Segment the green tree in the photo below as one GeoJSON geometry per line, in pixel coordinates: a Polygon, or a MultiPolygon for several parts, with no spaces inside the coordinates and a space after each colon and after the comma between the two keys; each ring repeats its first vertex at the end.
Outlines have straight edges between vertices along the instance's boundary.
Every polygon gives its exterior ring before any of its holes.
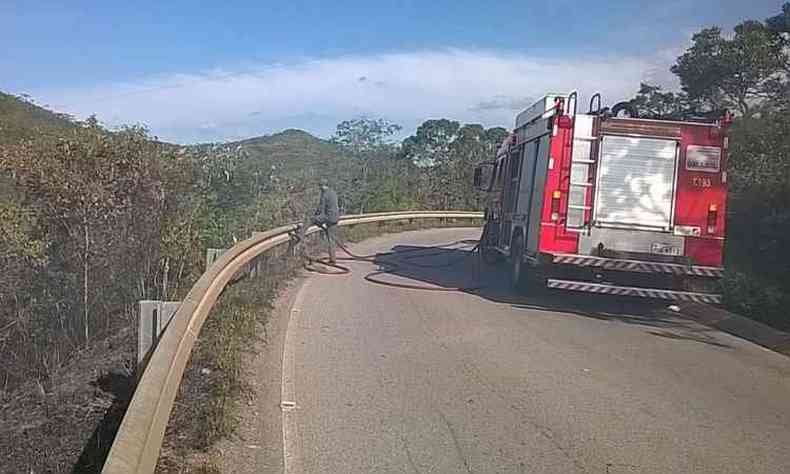
{"type": "Polygon", "coordinates": [[[414,135],[406,138],[403,142],[401,155],[419,166],[433,166],[449,159],[451,143],[457,138],[461,126],[459,122],[446,119],[433,119],[425,122],[419,126],[414,135]]]}
{"type": "Polygon", "coordinates": [[[363,118],[343,121],[337,125],[335,134],[332,138],[333,142],[354,152],[369,152],[392,144],[392,137],[402,129],[401,126],[390,122],[384,119],[363,118]]]}
{"type": "Polygon", "coordinates": [[[772,30],[778,33],[787,35],[790,34],[790,2],[783,4],[782,13],[779,14],[766,20],[767,26],[772,30]]]}
{"type": "MultiPolygon", "coordinates": [[[[339,193],[344,199],[344,207],[349,211],[363,213],[390,207],[392,199],[382,199],[382,183],[379,179],[385,179],[378,168],[387,167],[389,159],[393,156],[397,146],[392,142],[392,137],[401,130],[401,126],[382,119],[361,118],[344,121],[337,125],[337,130],[331,141],[340,146],[341,150],[347,155],[353,164],[350,180],[342,189],[338,189],[339,193]]],[[[341,171],[336,168],[333,172],[333,181],[341,181],[341,171]]]]}
{"type": "Polygon", "coordinates": [[[781,79],[788,60],[781,36],[761,22],[750,20],[737,25],[733,39],[724,38],[718,27],[704,29],[693,36],[693,44],[677,61],[671,69],[680,79],[682,87],[692,105],[697,105],[711,109],[732,108],[744,116],[751,116],[762,101],[771,97],[776,87],[776,81],[781,79]]]}
{"type": "Polygon", "coordinates": [[[139,268],[139,252],[149,247],[146,240],[159,238],[155,226],[162,195],[155,158],[157,145],[149,140],[144,129],[133,128],[112,134],[107,133],[93,120],[61,137],[46,136],[3,149],[1,168],[11,171],[30,208],[38,210],[50,242],[51,259],[62,264],[64,270],[73,275],[79,275],[81,300],[81,331],[85,343],[90,342],[91,309],[105,299],[100,297],[115,283],[126,280],[124,274],[127,270],[139,268]]]}
{"type": "Polygon", "coordinates": [[[631,101],[643,116],[658,118],[685,118],[688,114],[725,108],[734,109],[737,115],[730,134],[730,147],[727,162],[730,194],[728,200],[728,235],[725,257],[729,272],[724,282],[725,300],[730,307],[747,315],[774,324],[787,327],[786,308],[790,301],[790,283],[786,277],[790,272],[790,212],[790,111],[790,3],[785,3],[782,13],[763,22],[748,20],[736,26],[733,37],[725,37],[719,28],[707,28],[694,35],[692,45],[677,61],[671,69],[680,79],[683,91],[679,93],[666,91],[643,83],[637,96],[631,101]]]}
{"type": "Polygon", "coordinates": [[[500,128],[487,129],[477,124],[469,124],[461,126],[459,122],[443,119],[426,121],[419,127],[414,135],[405,139],[400,154],[401,158],[418,166],[421,171],[420,178],[420,199],[426,207],[437,209],[473,209],[479,207],[479,197],[472,189],[472,177],[475,166],[482,161],[493,159],[497,148],[507,135],[507,130],[500,128]]]}
{"type": "MultiPolygon", "coordinates": [[[[779,35],[783,48],[785,60],[790,57],[790,2],[783,4],[782,13],[768,19],[766,23],[771,30],[779,35]]],[[[786,60],[780,77],[770,81],[768,85],[772,98],[779,106],[785,110],[790,110],[790,81],[787,76],[790,76],[790,61],[786,60]]]]}
{"type": "Polygon", "coordinates": [[[642,82],[635,98],[630,100],[630,104],[637,110],[639,117],[654,119],[662,119],[679,120],[689,113],[690,106],[687,97],[682,93],[678,93],[670,91],[664,91],[661,87],[642,82]]]}

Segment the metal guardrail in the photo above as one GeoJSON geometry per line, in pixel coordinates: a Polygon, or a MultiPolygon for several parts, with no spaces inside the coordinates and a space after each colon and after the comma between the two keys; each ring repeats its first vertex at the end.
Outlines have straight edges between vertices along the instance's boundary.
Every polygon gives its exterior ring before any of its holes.
{"type": "MultiPolygon", "coordinates": [[[[107,474],[134,473],[154,473],[167,424],[185,368],[198,335],[213,306],[225,287],[234,276],[255,258],[267,251],[290,240],[289,233],[296,230],[296,225],[286,225],[254,236],[237,244],[226,252],[204,272],[186,296],[164,332],[141,377],[106,460],[102,472],[107,474]]],[[[480,212],[424,211],[410,212],[394,212],[345,216],[339,221],[340,226],[418,219],[483,219],[480,212]]],[[[314,226],[306,230],[306,235],[314,233],[320,229],[314,226]]]]}

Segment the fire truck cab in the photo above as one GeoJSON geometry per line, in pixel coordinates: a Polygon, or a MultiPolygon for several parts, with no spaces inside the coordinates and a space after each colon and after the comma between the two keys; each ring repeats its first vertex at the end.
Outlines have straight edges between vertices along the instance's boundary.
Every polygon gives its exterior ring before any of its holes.
{"type": "Polygon", "coordinates": [[[577,113],[577,92],[548,95],[516,116],[514,130],[499,148],[494,159],[475,168],[475,188],[486,192],[485,226],[480,248],[486,259],[501,255],[510,262],[511,282],[522,290],[537,286],[566,290],[712,303],[720,303],[716,282],[722,273],[727,185],[726,162],[731,118],[727,112],[715,119],[679,121],[655,120],[617,116],[617,108],[629,108],[620,103],[610,111],[601,108],[600,94],[593,95],[588,113],[577,113]]]}

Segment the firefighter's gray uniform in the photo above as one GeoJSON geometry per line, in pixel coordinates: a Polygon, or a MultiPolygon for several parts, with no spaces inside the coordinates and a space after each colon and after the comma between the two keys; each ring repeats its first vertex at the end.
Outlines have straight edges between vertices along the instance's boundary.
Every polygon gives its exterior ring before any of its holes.
{"type": "Polygon", "coordinates": [[[340,217],[337,193],[327,186],[322,186],[320,198],[318,207],[313,218],[313,223],[324,227],[326,235],[330,261],[335,263],[335,250],[336,226],[340,217]]]}

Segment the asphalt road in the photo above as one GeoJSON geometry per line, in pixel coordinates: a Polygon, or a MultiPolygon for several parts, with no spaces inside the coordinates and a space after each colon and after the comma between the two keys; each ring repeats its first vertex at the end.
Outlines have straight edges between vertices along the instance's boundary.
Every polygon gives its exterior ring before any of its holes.
{"type": "MultiPolygon", "coordinates": [[[[753,344],[684,319],[664,309],[665,304],[562,293],[530,298],[509,292],[504,269],[479,268],[463,250],[446,249],[426,258],[415,258],[381,279],[446,287],[486,286],[478,290],[441,292],[412,290],[374,284],[362,278],[379,267],[373,263],[352,262],[353,275],[308,277],[294,302],[283,350],[284,452],[286,472],[358,473],[383,472],[492,473],[496,472],[611,473],[773,473],[790,472],[790,359],[753,344]],[[456,264],[432,269],[429,265],[456,264]]],[[[358,252],[412,249],[477,236],[477,229],[445,229],[398,234],[375,239],[353,247],[358,252]]]]}

